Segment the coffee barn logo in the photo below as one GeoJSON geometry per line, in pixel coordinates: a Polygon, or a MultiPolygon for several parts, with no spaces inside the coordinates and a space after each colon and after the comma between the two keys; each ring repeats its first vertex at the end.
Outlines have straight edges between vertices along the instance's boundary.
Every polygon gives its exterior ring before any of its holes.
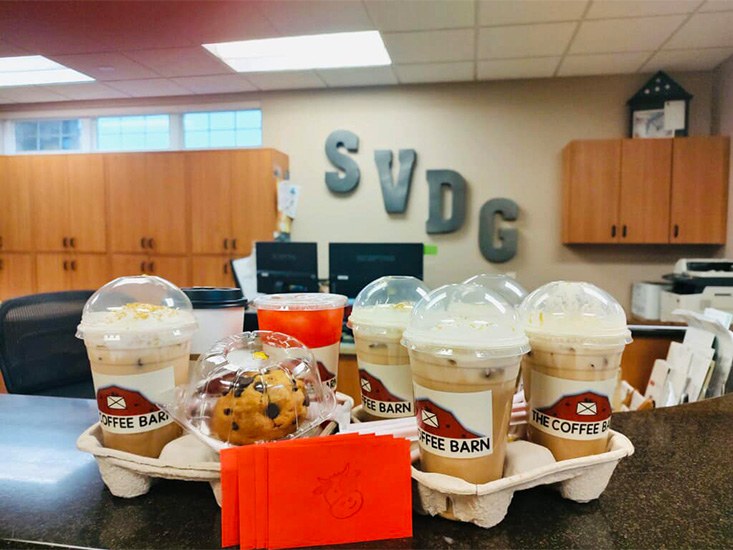
{"type": "MultiPolygon", "coordinates": [[[[426,230],[427,234],[442,234],[455,232],[464,225],[466,213],[466,181],[457,171],[447,169],[425,170],[429,191],[429,208],[426,230]],[[445,189],[451,194],[451,210],[448,217],[443,216],[446,198],[445,189]]],[[[493,198],[483,204],[479,213],[479,229],[478,242],[480,251],[486,260],[493,263],[503,263],[513,258],[517,251],[517,229],[496,227],[496,218],[506,221],[516,221],[519,211],[518,205],[509,198],[493,198]]],[[[412,149],[399,149],[399,170],[396,183],[392,173],[393,154],[392,150],[375,150],[374,157],[379,177],[385,209],[389,214],[406,212],[417,153],[412,149]]],[[[355,190],[360,180],[360,168],[353,158],[338,149],[342,148],[351,153],[358,152],[359,139],[353,132],[346,130],[336,130],[329,135],[325,144],[325,152],[329,160],[339,171],[325,172],[325,182],[329,190],[336,194],[347,195],[355,190]]]]}

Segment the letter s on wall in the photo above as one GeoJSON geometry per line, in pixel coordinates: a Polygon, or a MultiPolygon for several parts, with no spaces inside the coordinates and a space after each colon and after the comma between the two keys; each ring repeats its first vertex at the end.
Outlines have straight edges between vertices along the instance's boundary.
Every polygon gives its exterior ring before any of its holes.
{"type": "Polygon", "coordinates": [[[498,228],[498,238],[501,242],[500,246],[495,246],[494,241],[496,215],[500,215],[504,221],[516,221],[519,212],[518,205],[510,199],[504,198],[496,198],[488,201],[481,207],[479,217],[479,248],[485,259],[493,263],[503,263],[513,258],[517,252],[518,233],[516,229],[498,228]]]}
{"type": "Polygon", "coordinates": [[[325,182],[329,190],[334,193],[347,193],[353,191],[358,185],[360,177],[360,171],[358,165],[352,158],[338,150],[342,145],[348,152],[358,152],[358,147],[359,139],[354,133],[347,130],[335,130],[328,137],[325,144],[325,152],[330,162],[337,168],[341,169],[344,173],[342,178],[338,171],[325,173],[325,182]]]}

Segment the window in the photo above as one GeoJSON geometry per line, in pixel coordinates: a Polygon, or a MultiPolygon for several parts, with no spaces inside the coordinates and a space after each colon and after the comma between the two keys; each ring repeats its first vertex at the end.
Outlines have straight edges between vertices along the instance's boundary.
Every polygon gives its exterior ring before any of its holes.
{"type": "Polygon", "coordinates": [[[104,151],[157,150],[170,148],[170,115],[141,115],[133,116],[101,117],[97,118],[97,150],[104,151]]]}
{"type": "Polygon", "coordinates": [[[262,145],[262,114],[260,109],[252,109],[237,111],[191,112],[183,114],[184,148],[213,148],[236,147],[258,147],[262,145]]]}
{"type": "Polygon", "coordinates": [[[62,120],[15,121],[15,147],[17,152],[34,151],[80,150],[81,121],[76,119],[62,120]]]}

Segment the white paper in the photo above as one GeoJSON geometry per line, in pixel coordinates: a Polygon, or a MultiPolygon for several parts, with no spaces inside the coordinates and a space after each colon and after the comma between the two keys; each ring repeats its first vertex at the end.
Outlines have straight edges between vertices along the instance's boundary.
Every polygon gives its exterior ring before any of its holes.
{"type": "Polygon", "coordinates": [[[300,185],[294,184],[288,180],[278,183],[278,211],[282,212],[290,218],[295,219],[301,189],[300,185]]]}
{"type": "Polygon", "coordinates": [[[670,369],[666,361],[662,359],[656,359],[654,364],[646,390],[645,397],[653,399],[657,407],[663,406],[666,402],[666,398],[665,391],[670,369]]]}
{"type": "Polygon", "coordinates": [[[691,403],[701,398],[701,394],[708,376],[709,372],[713,366],[711,358],[697,353],[693,353],[692,360],[689,372],[689,381],[685,390],[691,403]]]}
{"type": "Polygon", "coordinates": [[[249,256],[232,260],[232,266],[235,277],[244,295],[250,303],[257,295],[256,260],[253,246],[253,253],[249,256]]]}
{"type": "Polygon", "coordinates": [[[664,105],[664,129],[670,131],[681,129],[684,129],[685,125],[685,100],[676,100],[674,101],[666,101],[664,105]]]}
{"type": "Polygon", "coordinates": [[[688,327],[684,337],[683,344],[693,349],[698,350],[712,349],[715,336],[713,333],[696,327],[688,327]]]}
{"type": "Polygon", "coordinates": [[[724,327],[729,328],[733,320],[733,314],[729,312],[709,307],[704,310],[703,314],[705,317],[719,321],[724,327]]]}

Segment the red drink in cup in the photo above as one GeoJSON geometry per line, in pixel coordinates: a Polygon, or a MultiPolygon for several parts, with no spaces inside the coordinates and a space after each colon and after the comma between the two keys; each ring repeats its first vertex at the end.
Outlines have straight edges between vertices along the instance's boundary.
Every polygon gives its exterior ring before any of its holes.
{"type": "Polygon", "coordinates": [[[259,329],[280,332],[291,336],[303,342],[313,353],[316,359],[321,380],[335,390],[337,381],[338,365],[344,310],[347,300],[346,296],[324,293],[301,293],[297,294],[276,294],[264,296],[255,300],[259,329]]]}

